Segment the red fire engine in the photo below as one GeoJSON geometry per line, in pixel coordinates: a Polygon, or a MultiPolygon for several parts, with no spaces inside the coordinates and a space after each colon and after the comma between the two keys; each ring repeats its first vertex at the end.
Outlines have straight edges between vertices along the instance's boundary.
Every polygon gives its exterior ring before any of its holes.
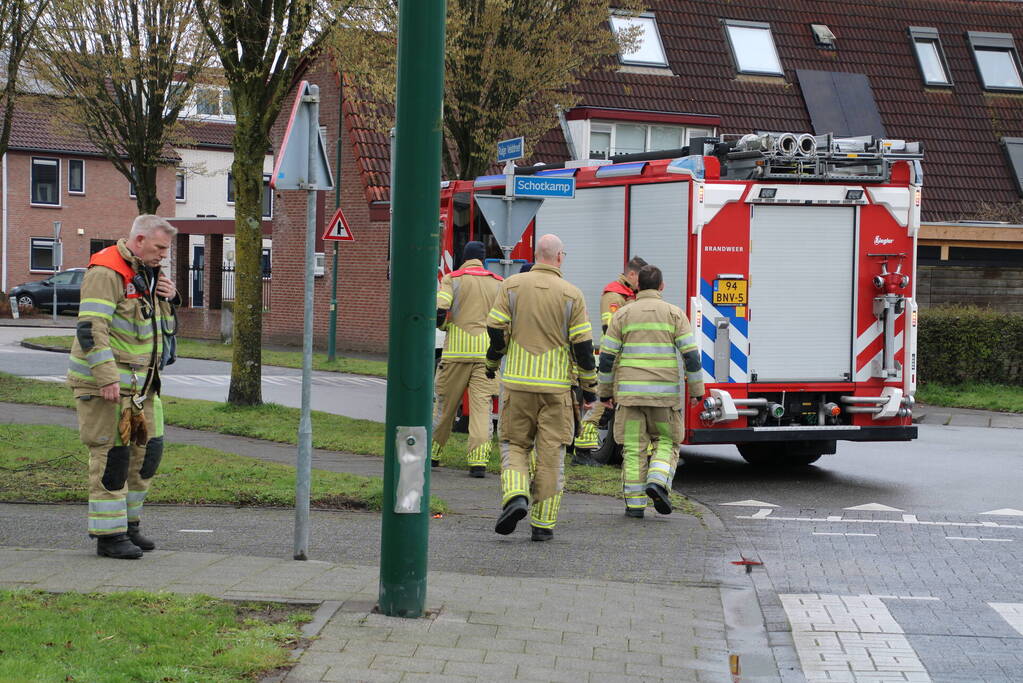
{"type": "MultiPolygon", "coordinates": [[[[688,148],[558,168],[543,166],[515,169],[515,173],[575,178],[576,198],[545,201],[510,253],[511,258],[532,262],[534,235],[556,233],[565,243],[564,277],[583,291],[594,330],[600,330],[599,295],[634,254],[661,268],[665,279],[664,299],[681,307],[691,319],[701,351],[708,395],[701,405],[685,405],[685,444],[735,444],[749,463],[808,464],[836,450],[836,441],[904,441],[917,437],[911,414],[916,381],[916,244],[920,215],[922,145],[898,140],[767,133],[694,139],[688,148]]],[[[473,197],[503,194],[507,178],[499,175],[446,183],[441,194],[442,247],[441,272],[452,270],[466,240],[487,242],[496,264],[506,261],[473,197]]]]}

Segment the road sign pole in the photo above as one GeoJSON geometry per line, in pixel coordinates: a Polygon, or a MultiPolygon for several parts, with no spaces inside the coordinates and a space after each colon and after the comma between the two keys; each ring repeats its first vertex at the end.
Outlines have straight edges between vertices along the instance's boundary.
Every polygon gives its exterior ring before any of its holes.
{"type": "Polygon", "coordinates": [[[316,190],[319,184],[317,159],[319,140],[319,89],[317,85],[309,85],[308,94],[302,99],[311,104],[307,109],[309,131],[308,174],[306,182],[307,198],[307,223],[305,253],[304,314],[301,402],[301,410],[298,434],[299,439],[298,458],[296,468],[296,518],[293,556],[295,560],[306,560],[308,555],[311,472],[312,429],[311,420],[311,391],[314,279],[314,258],[316,211],[316,190]]]}
{"type": "MultiPolygon", "coordinates": [[[[337,307],[337,296],[339,257],[339,243],[334,241],[333,248],[332,281],[328,344],[328,361],[333,362],[336,358],[336,340],[338,312],[337,307]]],[[[336,210],[340,208],[340,199],[342,170],[341,165],[342,145],[341,132],[343,128],[343,79],[339,79],[338,92],[338,135],[336,139],[336,161],[335,165],[337,177],[334,192],[336,210]]]]}
{"type": "Polygon", "coordinates": [[[439,204],[441,133],[444,70],[445,0],[400,0],[399,11],[395,170],[392,180],[392,278],[390,302],[384,486],[379,593],[379,610],[387,616],[420,617],[425,612],[429,510],[430,430],[432,410],[436,275],[438,256],[437,208],[439,204]]]}

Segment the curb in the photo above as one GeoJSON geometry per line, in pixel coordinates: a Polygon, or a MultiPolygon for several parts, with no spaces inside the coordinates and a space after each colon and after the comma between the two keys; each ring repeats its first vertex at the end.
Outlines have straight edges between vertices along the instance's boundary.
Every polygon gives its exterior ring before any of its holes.
{"type": "Polygon", "coordinates": [[[55,347],[24,341],[19,342],[21,346],[29,349],[43,351],[65,353],[69,353],[69,350],[55,347]]]}

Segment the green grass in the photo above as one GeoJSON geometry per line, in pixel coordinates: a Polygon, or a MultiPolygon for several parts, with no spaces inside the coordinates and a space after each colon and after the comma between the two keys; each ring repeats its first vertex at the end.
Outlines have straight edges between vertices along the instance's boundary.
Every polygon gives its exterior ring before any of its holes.
{"type": "MultiPolygon", "coordinates": [[[[293,507],[295,503],[295,471],[293,467],[261,461],[204,447],[168,443],[147,502],[174,504],[220,504],[236,506],[293,507]]],[[[0,502],[87,502],[87,451],[78,442],[77,432],[64,427],[29,425],[0,425],[0,502]]],[[[311,479],[310,504],[316,508],[381,510],[383,495],[381,478],[314,470],[311,479]]],[[[447,508],[438,498],[431,498],[432,512],[444,512],[447,508]]]]}
{"type": "MultiPolygon", "coordinates": [[[[318,370],[387,377],[387,362],[343,357],[337,357],[333,362],[329,362],[325,353],[313,353],[313,369],[318,370]]],[[[186,339],[179,337],[177,341],[177,355],[182,358],[188,358],[232,362],[232,346],[213,341],[186,339]]],[[[262,365],[295,368],[302,368],[302,353],[295,351],[282,351],[262,350],[262,365]]],[[[73,335],[43,336],[28,338],[23,341],[70,351],[73,335]]]]}
{"type": "Polygon", "coordinates": [[[977,383],[966,383],[959,385],[950,385],[933,382],[919,384],[915,397],[923,403],[939,406],[970,408],[1003,412],[1023,413],[1023,386],[1017,386],[977,383]]]}
{"type": "MultiPolygon", "coordinates": [[[[272,404],[250,407],[237,407],[210,401],[164,396],[165,422],[187,428],[293,444],[297,443],[298,409],[272,404]]],[[[380,456],[384,455],[384,425],[378,422],[356,419],[312,410],[314,448],[380,456]]],[[[0,372],[0,401],[67,407],[73,407],[71,392],[62,385],[24,378],[0,372]]],[[[565,491],[621,497],[620,470],[616,468],[575,466],[566,463],[565,491]]],[[[453,433],[439,455],[442,466],[466,470],[467,436],[461,433],[453,433]]],[[[500,471],[500,456],[495,442],[487,470],[496,476],[500,471]]],[[[680,510],[695,513],[695,508],[684,497],[672,494],[680,510]]]]}
{"type": "Polygon", "coordinates": [[[289,649],[301,641],[300,625],[311,620],[310,612],[286,606],[236,605],[205,596],[183,596],[137,592],[102,594],[50,593],[0,590],[0,644],[0,681],[101,681],[108,683],[151,681],[210,683],[253,681],[261,674],[289,664],[289,649]]]}

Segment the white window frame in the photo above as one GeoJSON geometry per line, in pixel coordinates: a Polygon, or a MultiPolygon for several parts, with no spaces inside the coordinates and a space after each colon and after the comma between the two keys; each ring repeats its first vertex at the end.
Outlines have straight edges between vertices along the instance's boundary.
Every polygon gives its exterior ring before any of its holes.
{"type": "Polygon", "coordinates": [[[261,197],[261,214],[263,219],[272,219],[274,211],[274,201],[273,192],[269,185],[271,177],[271,174],[264,173],[262,182],[263,194],[261,197]],[[264,213],[263,201],[267,197],[269,197],[269,213],[264,213]]]}
{"type": "Polygon", "coordinates": [[[1023,68],[1021,64],[1019,54],[1015,46],[1012,34],[968,31],[967,38],[983,89],[988,91],[1005,92],[1023,92],[1023,68]],[[1004,53],[1008,56],[1015,71],[1019,86],[988,85],[977,53],[982,51],[999,52],[1004,53]]]}
{"type": "Polygon", "coordinates": [[[136,176],[136,171],[134,165],[131,165],[130,172],[132,177],[133,178],[129,179],[128,194],[130,198],[135,199],[137,198],[137,192],[136,183],[134,179],[136,176]]]}
{"type": "Polygon", "coordinates": [[[1001,142],[1004,149],[1008,163],[1017,187],[1018,192],[1023,196],[1023,138],[1017,137],[1002,137],[1001,142]]]}
{"type": "Polygon", "coordinates": [[[784,77],[784,68],[780,60],[770,23],[738,20],[722,19],[726,37],[737,73],[741,74],[784,77]],[[731,28],[760,30],[765,31],[770,43],[772,53],[774,60],[777,65],[777,70],[754,68],[744,68],[739,58],[739,53],[736,49],[736,43],[731,32],[731,28]]]}
{"type": "Polygon", "coordinates": [[[30,206],[58,208],[62,206],[61,187],[61,160],[56,157],[52,157],[32,156],[30,162],[30,180],[29,184],[30,202],[30,206]],[[37,161],[46,162],[45,165],[55,167],[57,175],[54,185],[55,198],[55,202],[36,202],[34,189],[35,181],[35,169],[37,161]]]}
{"type": "Polygon", "coordinates": [[[227,175],[226,186],[226,201],[228,206],[235,206],[235,199],[231,197],[234,193],[236,196],[236,191],[233,191],[234,180],[232,171],[228,171],[227,175]]]}
{"type": "Polygon", "coordinates": [[[30,237],[29,264],[29,271],[33,273],[56,273],[55,269],[53,268],[54,258],[55,240],[51,237],[30,237]],[[33,260],[33,252],[38,242],[41,247],[48,243],[51,253],[51,268],[47,269],[34,267],[33,260]]]}
{"type": "Polygon", "coordinates": [[[69,195],[82,195],[86,194],[86,182],[85,159],[68,159],[67,184],[67,191],[69,195]],[[73,190],[71,186],[71,180],[72,176],[71,169],[71,165],[76,162],[81,164],[81,190],[73,190]]]}
{"type": "Polygon", "coordinates": [[[931,87],[953,87],[953,82],[951,73],[938,30],[932,27],[922,27],[910,26],[908,29],[914,54],[920,69],[921,77],[925,85],[931,87]],[[920,44],[928,44],[933,46],[935,52],[945,80],[937,81],[928,79],[925,69],[925,65],[920,53],[920,44]]]}
{"type": "Polygon", "coordinates": [[[635,54],[641,54],[646,51],[655,52],[660,56],[652,55],[653,58],[643,59],[628,56],[620,52],[619,59],[621,64],[630,66],[669,67],[663,43],[660,37],[655,15],[649,12],[636,16],[628,16],[612,14],[610,18],[612,29],[616,32],[636,26],[641,28],[639,47],[635,54]]]}
{"type": "Polygon", "coordinates": [[[187,177],[184,169],[176,169],[175,178],[175,201],[178,203],[183,203],[187,201],[187,177]],[[181,192],[179,197],[178,191],[179,179],[180,181],[180,186],[181,192]]]}
{"type": "Polygon", "coordinates": [[[651,151],[651,133],[653,127],[668,127],[681,129],[682,135],[682,147],[689,145],[692,137],[704,134],[711,136],[715,135],[716,131],[714,127],[707,128],[667,122],[594,120],[590,122],[586,138],[586,158],[600,158],[591,156],[592,149],[591,138],[592,133],[610,133],[610,139],[608,155],[607,159],[613,161],[615,157],[621,155],[616,153],[616,133],[618,125],[644,126],[645,130],[644,148],[643,152],[651,151]]]}

